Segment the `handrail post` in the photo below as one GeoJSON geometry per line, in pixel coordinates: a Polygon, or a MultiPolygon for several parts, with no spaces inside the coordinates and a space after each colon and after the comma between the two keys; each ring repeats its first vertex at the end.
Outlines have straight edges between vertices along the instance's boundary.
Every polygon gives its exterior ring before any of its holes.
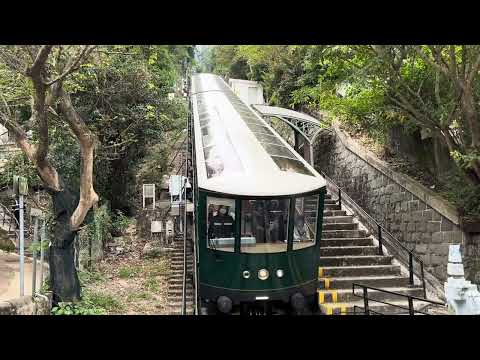
{"type": "Polygon", "coordinates": [[[413,268],[413,256],[412,252],[409,252],[409,281],[410,285],[414,285],[413,268]]]}
{"type": "Polygon", "coordinates": [[[425,280],[424,273],[423,262],[420,262],[421,272],[422,282],[423,290],[423,294],[424,298],[428,297],[426,295],[426,291],[425,280]]]}
{"type": "Polygon", "coordinates": [[[380,224],[377,223],[378,234],[379,248],[379,255],[383,255],[383,251],[382,236],[382,232],[380,224]]]}
{"type": "Polygon", "coordinates": [[[409,296],[408,298],[409,314],[410,315],[414,315],[413,299],[409,296]]]}
{"type": "Polygon", "coordinates": [[[342,199],[341,193],[341,189],[339,186],[338,191],[338,198],[340,209],[341,211],[342,199]]]}
{"type": "Polygon", "coordinates": [[[368,292],[367,288],[363,286],[363,290],[364,306],[365,315],[369,315],[369,311],[368,296],[368,292]]]}

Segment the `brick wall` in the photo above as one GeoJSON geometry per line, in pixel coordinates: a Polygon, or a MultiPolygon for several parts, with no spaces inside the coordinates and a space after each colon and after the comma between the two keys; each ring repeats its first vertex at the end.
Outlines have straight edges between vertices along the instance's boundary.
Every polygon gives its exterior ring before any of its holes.
{"type": "Polygon", "coordinates": [[[388,165],[363,148],[338,127],[338,123],[334,123],[331,131],[324,131],[317,139],[315,146],[315,164],[317,169],[323,171],[330,177],[351,197],[374,218],[381,223],[399,240],[409,248],[413,248],[426,264],[426,270],[442,282],[446,280],[446,269],[448,261],[449,244],[462,244],[466,276],[474,282],[480,283],[479,254],[480,234],[468,234],[460,228],[458,214],[454,208],[440,198],[433,192],[407,176],[399,174],[389,169],[388,165]]]}

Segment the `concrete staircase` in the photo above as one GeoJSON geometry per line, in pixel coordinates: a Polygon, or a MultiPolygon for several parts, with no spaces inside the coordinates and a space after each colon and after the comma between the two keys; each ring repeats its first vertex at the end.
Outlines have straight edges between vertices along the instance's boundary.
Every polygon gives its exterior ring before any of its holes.
{"type": "MultiPolygon", "coordinates": [[[[168,310],[170,315],[181,315],[182,305],[183,272],[183,237],[177,237],[177,238],[174,244],[174,249],[171,253],[170,260],[170,274],[168,282],[168,310]]],[[[186,284],[186,295],[187,299],[186,314],[190,315],[194,313],[194,307],[193,276],[193,264],[194,262],[192,249],[187,246],[187,274],[188,276],[186,284]]]]}
{"type": "MultiPolygon", "coordinates": [[[[338,314],[353,314],[355,304],[363,308],[363,299],[352,295],[352,283],[357,283],[391,291],[416,296],[423,296],[423,289],[418,286],[410,286],[408,276],[402,275],[400,265],[395,265],[392,256],[378,254],[378,246],[374,244],[373,239],[365,230],[359,228],[359,223],[355,221],[354,216],[349,214],[338,205],[336,200],[333,200],[331,194],[327,194],[325,201],[322,242],[320,251],[319,284],[318,295],[321,314],[331,315],[338,314]]],[[[371,298],[408,307],[407,300],[396,295],[369,290],[367,295],[371,298]]],[[[369,302],[370,309],[383,313],[393,314],[406,311],[376,302],[369,302]]],[[[360,289],[355,291],[360,295],[360,289]]]]}

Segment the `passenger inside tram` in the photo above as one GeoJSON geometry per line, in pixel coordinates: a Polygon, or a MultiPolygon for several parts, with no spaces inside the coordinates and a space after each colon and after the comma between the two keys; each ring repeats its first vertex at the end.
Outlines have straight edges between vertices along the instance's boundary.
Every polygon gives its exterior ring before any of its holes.
{"type": "Polygon", "coordinates": [[[310,237],[309,230],[306,223],[305,224],[305,219],[303,215],[297,215],[295,219],[293,238],[293,240],[297,242],[306,241],[310,241],[310,237]]]}
{"type": "Polygon", "coordinates": [[[228,213],[228,207],[224,205],[219,205],[217,211],[212,214],[208,229],[209,233],[208,235],[209,239],[216,238],[230,238],[234,236],[235,222],[234,218],[228,213]]]}
{"type": "Polygon", "coordinates": [[[280,200],[275,199],[271,200],[243,200],[242,205],[241,232],[242,241],[241,244],[241,251],[258,253],[267,252],[275,252],[286,251],[288,208],[289,200],[280,200]]]}

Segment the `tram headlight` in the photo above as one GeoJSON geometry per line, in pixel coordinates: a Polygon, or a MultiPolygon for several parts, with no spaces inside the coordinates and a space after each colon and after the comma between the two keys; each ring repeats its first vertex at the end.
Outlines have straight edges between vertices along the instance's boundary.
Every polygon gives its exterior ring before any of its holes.
{"type": "Polygon", "coordinates": [[[258,272],[258,277],[260,280],[264,280],[268,279],[269,275],[269,273],[267,269],[260,269],[258,272]]]}
{"type": "Polygon", "coordinates": [[[282,269],[278,269],[276,272],[276,274],[278,278],[282,278],[284,275],[284,271],[282,269]]]}
{"type": "Polygon", "coordinates": [[[244,270],[246,271],[243,271],[243,276],[246,280],[247,279],[250,277],[250,272],[248,270],[244,270]]]}

